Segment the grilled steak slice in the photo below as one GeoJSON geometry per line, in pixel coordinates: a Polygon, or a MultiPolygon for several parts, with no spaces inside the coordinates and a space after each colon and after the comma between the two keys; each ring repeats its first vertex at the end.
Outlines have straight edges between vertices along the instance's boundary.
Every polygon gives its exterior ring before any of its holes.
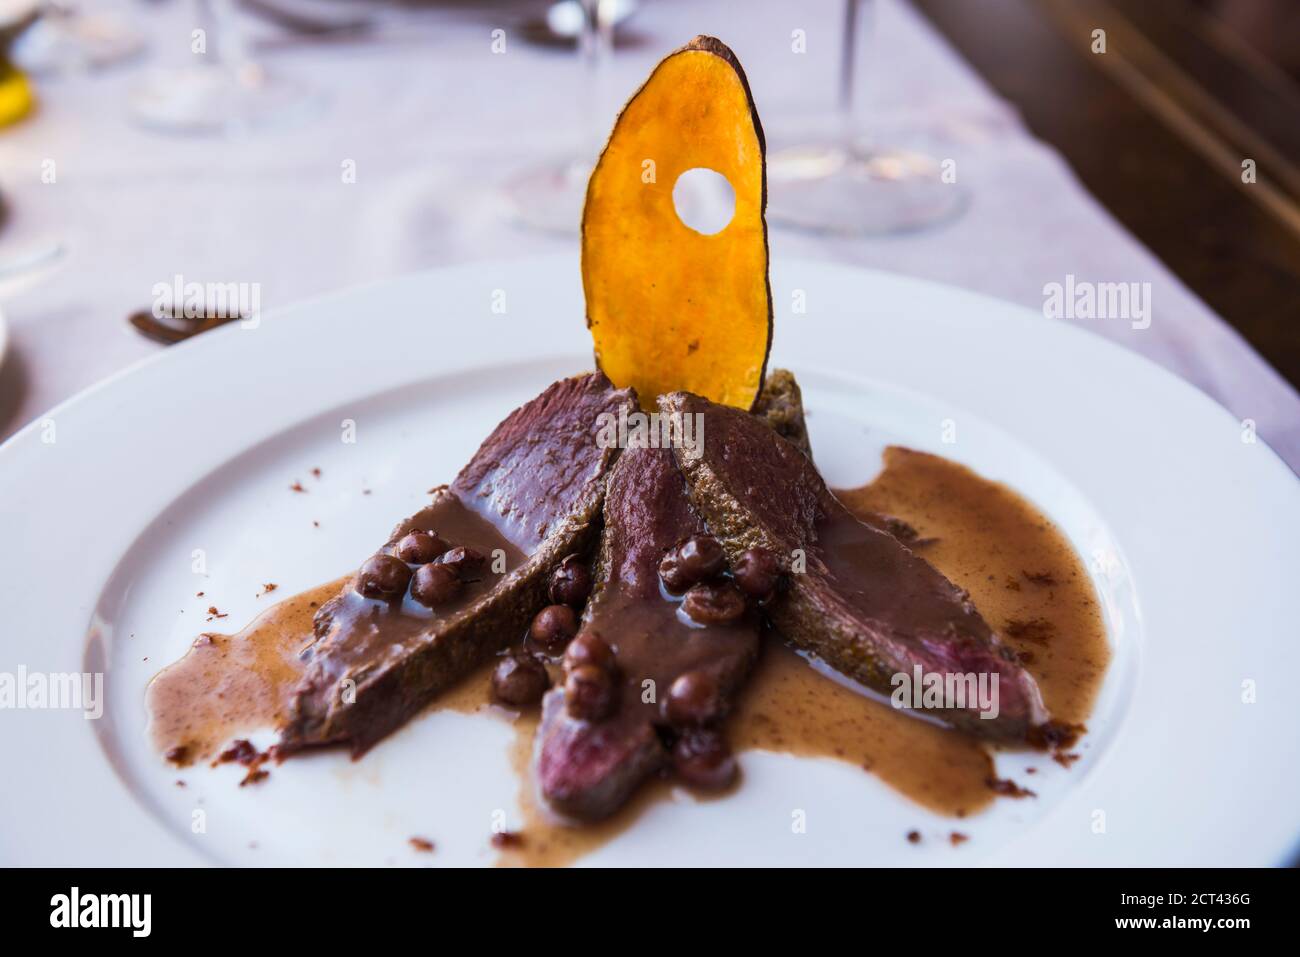
{"type": "Polygon", "coordinates": [[[778,369],[770,371],[752,410],[752,414],[760,418],[779,434],[798,448],[811,459],[812,453],[806,426],[804,409],[802,403],[801,390],[793,374],[787,370],[778,369]]]}
{"type": "MultiPolygon", "coordinates": [[[[752,410],[752,414],[763,420],[780,435],[798,448],[811,460],[812,453],[800,388],[793,374],[789,370],[777,369],[770,372],[752,410]]],[[[917,532],[905,521],[894,516],[872,512],[861,519],[890,534],[909,546],[917,540],[917,532]]]]}
{"type": "Polygon", "coordinates": [[[772,621],[789,642],[817,656],[838,671],[887,696],[895,690],[891,680],[900,673],[913,679],[919,666],[923,675],[998,675],[998,716],[981,719],[977,702],[967,700],[967,707],[935,710],[933,716],[973,734],[1005,742],[1051,743],[1055,734],[1034,681],[992,631],[963,592],[891,534],[858,520],[834,498],[807,456],[751,416],[684,392],[660,397],[661,411],[704,415],[703,452],[695,457],[677,454],[695,506],[733,559],[744,549],[763,546],[776,554],[789,574],[789,592],[769,609],[772,621]],[[804,573],[792,566],[801,552],[807,564],[804,573]]]}
{"type": "MultiPolygon", "coordinates": [[[[758,617],[750,610],[732,621],[701,626],[683,616],[680,604],[660,591],[659,566],[666,553],[691,536],[706,534],[705,526],[691,506],[671,451],[666,449],[628,449],[613,469],[604,508],[605,528],[598,557],[596,589],[586,608],[576,645],[598,636],[613,653],[616,699],[609,714],[591,721],[570,712],[563,685],[547,693],[535,755],[535,772],[542,797],[552,809],[568,817],[591,821],[609,815],[626,801],[643,780],[670,761],[666,744],[684,729],[672,727],[663,705],[675,680],[688,672],[708,675],[723,705],[709,724],[716,725],[757,657],[759,632],[758,617]]],[[[565,670],[572,667],[572,645],[565,670]]]]}
{"type": "Polygon", "coordinates": [[[544,604],[548,576],[564,556],[594,546],[607,477],[618,450],[597,447],[598,415],[638,408],[630,390],[617,390],[599,373],[561,380],[509,415],[493,432],[451,485],[438,488],[430,505],[399,524],[381,550],[378,567],[369,562],[317,614],[307,670],[294,693],[289,719],[281,731],[280,749],[285,753],[310,746],[346,743],[356,757],[408,720],[434,697],[524,633],[531,618],[544,604]],[[435,536],[398,545],[412,531],[432,532],[435,536]],[[479,557],[452,552],[453,547],[472,549],[479,557]]]}

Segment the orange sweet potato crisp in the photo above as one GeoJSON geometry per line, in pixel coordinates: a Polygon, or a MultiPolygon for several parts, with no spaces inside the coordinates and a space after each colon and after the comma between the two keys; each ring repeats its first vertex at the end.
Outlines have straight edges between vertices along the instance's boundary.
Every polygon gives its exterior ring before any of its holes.
{"type": "Polygon", "coordinates": [[[766,195],[765,140],[744,73],[732,51],[715,38],[700,36],[662,61],[623,109],[589,182],[582,221],[582,268],[587,314],[599,367],[618,387],[633,386],[649,408],[660,393],[684,389],[731,406],[750,409],[761,387],[771,339],[772,320],[765,213],[766,195]],[[734,217],[720,232],[707,236],[683,224],[676,211],[672,192],[680,174],[701,166],[725,176],[735,193],[734,217]]]}

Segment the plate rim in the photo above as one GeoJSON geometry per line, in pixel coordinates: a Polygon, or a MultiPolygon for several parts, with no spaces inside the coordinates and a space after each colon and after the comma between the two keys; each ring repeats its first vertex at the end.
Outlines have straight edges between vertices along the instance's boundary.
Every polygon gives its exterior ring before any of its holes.
{"type": "MultiPolygon", "coordinates": [[[[522,257],[511,261],[489,260],[421,272],[391,279],[377,280],[291,304],[268,313],[267,320],[278,322],[308,317],[314,308],[330,301],[358,298],[377,289],[395,291],[408,284],[414,289],[459,273],[468,274],[493,268],[518,269],[531,268],[554,272],[558,263],[570,267],[576,258],[567,254],[538,257],[522,257]]],[[[0,444],[0,471],[10,455],[38,431],[43,420],[64,416],[68,410],[89,402],[123,380],[128,379],[157,364],[176,362],[170,356],[195,354],[214,347],[213,343],[241,334],[235,324],[147,356],[57,404],[0,444]]],[[[1028,308],[944,284],[891,273],[826,262],[797,259],[777,262],[774,270],[780,273],[813,270],[840,272],[854,282],[887,281],[915,289],[919,287],[982,301],[985,308],[1008,321],[1022,323],[1050,322],[1028,308]]],[[[1206,405],[1236,425],[1238,420],[1202,390],[1141,355],[1128,350],[1088,328],[1054,322],[1060,332],[1063,325],[1067,336],[1077,333],[1101,347],[1102,352],[1136,361],[1147,376],[1155,369],[1166,386],[1172,384],[1199,405],[1206,405]]],[[[1293,492],[1300,484],[1291,468],[1261,439],[1269,457],[1290,479],[1293,492]]],[[[846,377],[862,380],[865,376],[835,362],[822,362],[823,369],[840,369],[846,377]]],[[[472,369],[483,363],[462,363],[451,368],[472,369]]],[[[890,387],[913,388],[909,383],[889,382],[890,387]]]]}

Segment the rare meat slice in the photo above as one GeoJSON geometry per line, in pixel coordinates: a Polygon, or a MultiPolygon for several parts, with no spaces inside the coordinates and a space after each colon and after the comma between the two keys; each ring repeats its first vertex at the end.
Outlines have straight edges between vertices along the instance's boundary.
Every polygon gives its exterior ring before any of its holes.
{"type": "MultiPolygon", "coordinates": [[[[809,459],[813,458],[800,387],[791,371],[775,368],[769,374],[751,412],[805,454],[809,459]]],[[[877,513],[862,516],[865,520],[911,546],[918,538],[916,530],[903,520],[894,516],[877,513]]]]}
{"type": "Polygon", "coordinates": [[[703,415],[704,439],[700,456],[677,455],[695,506],[733,559],[747,548],[762,547],[776,554],[789,576],[789,592],[770,607],[770,618],[787,640],[864,685],[889,697],[896,691],[895,676],[940,676],[954,692],[925,713],[971,733],[1004,742],[1047,744],[1060,732],[1049,721],[1035,682],[992,631],[963,591],[883,528],[860,522],[835,499],[808,458],[798,449],[747,414],[684,392],[660,398],[660,408],[671,413],[703,415]],[[990,690],[997,675],[997,709],[981,707],[976,689],[981,674],[990,690]]]}
{"type": "Polygon", "coordinates": [[[758,651],[759,621],[724,574],[698,586],[734,599],[719,620],[695,622],[683,610],[696,599],[681,600],[661,588],[659,568],[666,554],[688,539],[706,535],[706,528],[688,501],[684,482],[669,449],[627,449],[613,470],[604,509],[605,527],[596,568],[597,583],[577,636],[565,654],[566,682],[547,693],[535,754],[535,774],[542,797],[552,809],[567,817],[589,821],[605,817],[622,805],[648,776],[671,763],[693,784],[720,784],[733,767],[717,730],[730,701],[751,668],[758,651]],[[611,682],[607,701],[572,676],[581,669],[593,669],[592,683],[611,682]]]}
{"type": "Polygon", "coordinates": [[[782,369],[774,369],[769,374],[751,412],[811,459],[812,453],[806,423],[801,390],[792,372],[782,369]]]}
{"type": "Polygon", "coordinates": [[[282,752],[318,745],[345,744],[358,756],[410,718],[435,696],[523,634],[532,616],[544,605],[548,576],[564,556],[594,546],[605,485],[618,449],[601,447],[596,438],[602,414],[638,408],[632,392],[615,389],[603,375],[596,373],[559,381],[510,415],[493,431],[452,484],[435,490],[432,504],[399,524],[384,545],[315,616],[316,641],[304,652],[309,664],[291,699],[290,717],[281,731],[282,752]]]}

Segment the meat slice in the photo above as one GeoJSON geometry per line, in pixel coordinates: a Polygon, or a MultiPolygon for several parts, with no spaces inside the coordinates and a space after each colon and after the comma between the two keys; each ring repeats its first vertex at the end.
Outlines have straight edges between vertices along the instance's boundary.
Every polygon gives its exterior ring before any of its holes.
{"type": "Polygon", "coordinates": [[[801,390],[793,374],[789,370],[775,369],[770,372],[752,410],[752,414],[762,420],[780,435],[797,447],[811,459],[812,453],[806,425],[801,390]]]}
{"type": "Polygon", "coordinates": [[[604,509],[605,527],[598,558],[596,589],[587,606],[575,645],[597,636],[613,653],[617,698],[610,714],[592,721],[571,714],[563,685],[552,689],[546,696],[535,754],[535,775],[542,797],[551,808],[566,817],[589,820],[606,817],[624,803],[646,778],[670,761],[666,743],[684,729],[672,727],[662,705],[675,680],[689,672],[705,674],[716,686],[725,708],[751,668],[758,652],[759,620],[751,610],[731,622],[697,625],[680,613],[680,603],[661,590],[658,569],[665,554],[686,539],[707,532],[688,500],[684,482],[669,449],[626,450],[613,470],[604,509]]]}
{"type": "Polygon", "coordinates": [[[1064,732],[1050,723],[1035,682],[975,609],[967,595],[885,529],[860,522],[835,499],[806,455],[750,415],[683,392],[660,397],[660,408],[673,413],[703,415],[704,439],[701,455],[677,457],[695,506],[733,559],[747,548],[762,547],[775,553],[790,576],[788,593],[770,607],[770,618],[787,640],[860,683],[887,696],[893,694],[895,675],[953,675],[998,676],[998,714],[984,719],[977,702],[925,712],[931,716],[984,738],[1014,743],[1051,744],[1064,732]]]}
{"type": "MultiPolygon", "coordinates": [[[[751,413],[762,420],[776,432],[800,450],[811,460],[813,456],[806,424],[806,416],[802,401],[801,389],[792,372],[782,369],[775,369],[770,372],[751,413]]],[[[902,519],[889,515],[874,513],[859,517],[908,545],[914,544],[918,537],[915,529],[902,519]]]]}
{"type": "Polygon", "coordinates": [[[545,604],[548,578],[563,556],[594,547],[606,482],[618,450],[600,447],[596,439],[601,416],[638,408],[632,391],[615,389],[603,375],[596,373],[559,381],[507,417],[486,440],[451,485],[438,488],[430,505],[399,524],[380,551],[401,585],[405,572],[416,571],[412,585],[386,597],[365,597],[361,572],[316,613],[316,641],[303,653],[310,661],[291,701],[290,716],[280,733],[282,754],[311,746],[343,744],[359,756],[504,646],[521,638],[532,616],[545,604]],[[443,554],[443,562],[457,571],[453,582],[437,581],[443,592],[431,606],[416,600],[420,566],[438,563],[427,554],[395,562],[399,541],[414,530],[436,533],[437,550],[463,546],[479,555],[443,554]]]}

